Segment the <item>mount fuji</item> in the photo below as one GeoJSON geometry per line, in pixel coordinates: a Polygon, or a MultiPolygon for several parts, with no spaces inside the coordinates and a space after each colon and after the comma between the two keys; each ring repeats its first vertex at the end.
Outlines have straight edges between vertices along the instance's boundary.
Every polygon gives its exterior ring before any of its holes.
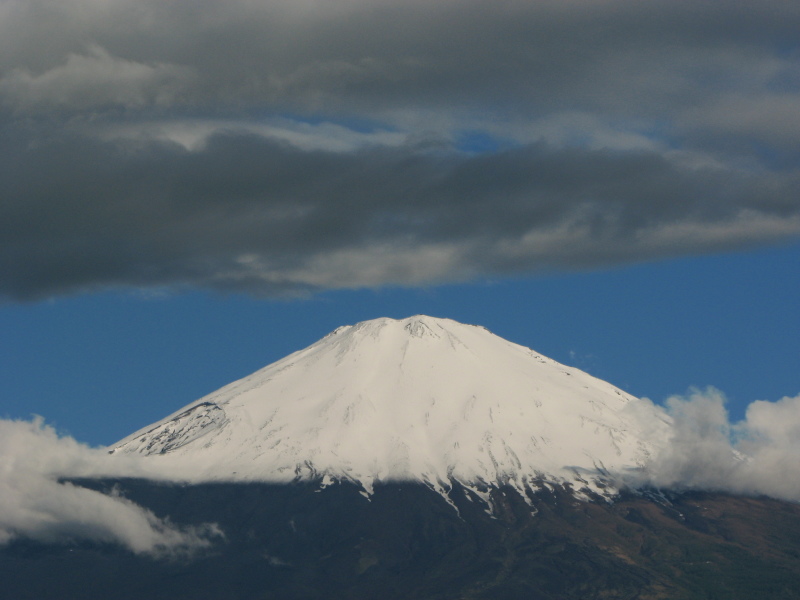
{"type": "Polygon", "coordinates": [[[319,481],[322,487],[341,480],[356,483],[368,497],[376,482],[419,481],[445,496],[455,481],[486,500],[489,486],[512,485],[526,498],[546,484],[569,485],[576,494],[614,495],[616,479],[631,470],[640,469],[669,436],[669,417],[658,408],[596,378],[494,335],[484,328],[422,315],[400,320],[384,318],[341,327],[314,344],[225,387],[126,437],[111,448],[110,453],[145,456],[152,470],[181,479],[211,481],[242,480],[284,482],[299,480],[319,481]]]}
{"type": "Polygon", "coordinates": [[[149,522],[174,531],[210,533],[191,554],[136,554],[99,536],[71,539],[59,545],[35,539],[17,539],[0,548],[0,596],[23,600],[166,599],[307,600],[558,600],[615,599],[690,600],[772,598],[800,600],[800,504],[714,492],[637,488],[619,483],[647,481],[648,470],[675,444],[673,423],[663,410],[596,378],[500,338],[482,328],[422,315],[401,320],[379,319],[337,329],[318,342],[186,406],[98,454],[107,474],[63,481],[64,490],[105,495],[149,511],[149,522]]]}

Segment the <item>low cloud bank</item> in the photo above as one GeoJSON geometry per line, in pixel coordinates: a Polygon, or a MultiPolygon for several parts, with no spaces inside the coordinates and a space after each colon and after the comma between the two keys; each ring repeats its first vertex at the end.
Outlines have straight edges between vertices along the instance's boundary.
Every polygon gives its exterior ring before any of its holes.
{"type": "MultiPolygon", "coordinates": [[[[212,538],[221,535],[216,526],[181,528],[157,517],[151,512],[120,496],[108,495],[60,481],[62,477],[112,476],[105,452],[85,446],[68,437],[61,437],[40,419],[30,421],[0,420],[0,545],[22,537],[49,543],[64,543],[79,540],[121,544],[135,553],[162,556],[186,554],[210,545],[212,538]]],[[[136,475],[133,464],[115,461],[115,474],[136,475]]]]}
{"type": "MultiPolygon", "coordinates": [[[[115,456],[112,461],[104,450],[92,449],[56,432],[37,418],[32,421],[0,420],[0,546],[18,538],[28,538],[47,543],[66,543],[79,540],[120,544],[135,553],[165,556],[185,554],[209,546],[214,538],[223,535],[215,525],[182,529],[119,495],[108,495],[64,482],[62,478],[90,477],[151,476],[134,457],[115,456]]],[[[765,495],[791,501],[800,501],[800,395],[783,398],[776,402],[756,401],[749,406],[744,420],[731,424],[723,393],[709,388],[669,398],[665,405],[674,422],[670,440],[653,458],[644,474],[627,482],[632,487],[652,486],[663,489],[720,491],[752,495],[765,495]]]]}
{"type": "Polygon", "coordinates": [[[686,396],[675,396],[667,399],[666,406],[674,421],[674,427],[669,444],[653,458],[643,481],[637,481],[634,485],[650,485],[661,488],[710,490],[753,495],[764,495],[792,501],[800,501],[800,396],[785,397],[776,402],[756,401],[750,404],[742,421],[731,424],[723,393],[713,388],[693,390],[686,396]]]}

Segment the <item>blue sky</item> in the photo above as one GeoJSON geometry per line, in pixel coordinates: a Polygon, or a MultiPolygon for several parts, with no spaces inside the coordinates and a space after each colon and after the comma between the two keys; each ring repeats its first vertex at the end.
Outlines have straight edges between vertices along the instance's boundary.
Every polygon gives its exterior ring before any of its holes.
{"type": "Polygon", "coordinates": [[[166,3],[155,0],[0,0],[0,212],[0,418],[28,418],[33,412],[88,444],[107,444],[228,382],[313,342],[340,325],[377,317],[425,313],[473,323],[658,402],[695,386],[716,386],[726,394],[734,421],[754,399],[776,400],[799,393],[800,151],[800,5],[773,0],[745,6],[738,2],[550,2],[408,1],[166,3]]]}

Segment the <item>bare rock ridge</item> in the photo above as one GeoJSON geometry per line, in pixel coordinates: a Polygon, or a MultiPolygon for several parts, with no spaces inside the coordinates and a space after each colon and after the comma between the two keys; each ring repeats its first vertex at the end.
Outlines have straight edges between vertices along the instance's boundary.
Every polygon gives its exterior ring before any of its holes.
{"type": "Polygon", "coordinates": [[[497,336],[483,328],[422,315],[400,320],[384,318],[339,328],[314,344],[194,402],[159,421],[121,440],[109,450],[113,454],[133,454],[145,457],[149,468],[165,477],[193,481],[268,481],[319,480],[323,487],[337,481],[355,482],[370,496],[375,482],[418,481],[445,495],[454,481],[483,497],[491,486],[510,485],[526,495],[548,484],[569,484],[575,492],[614,493],[614,477],[641,467],[666,440],[670,419],[661,410],[577,369],[566,366],[497,336]]]}

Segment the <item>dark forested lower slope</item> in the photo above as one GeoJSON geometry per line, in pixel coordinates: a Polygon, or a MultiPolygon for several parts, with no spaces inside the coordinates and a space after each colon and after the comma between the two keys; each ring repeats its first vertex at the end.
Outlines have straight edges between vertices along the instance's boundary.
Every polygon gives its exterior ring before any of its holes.
{"type": "Polygon", "coordinates": [[[493,513],[469,491],[457,487],[449,494],[455,507],[421,484],[379,485],[369,500],[354,485],[342,483],[320,490],[313,482],[286,485],[246,484],[165,485],[136,480],[115,481],[84,481],[79,484],[108,491],[113,485],[124,495],[181,525],[216,522],[224,533],[211,547],[189,556],[155,558],[135,555],[119,547],[93,544],[47,545],[21,540],[0,548],[0,597],[11,599],[167,598],[172,599],[454,599],[705,599],[800,598],[800,506],[775,500],[706,493],[623,495],[614,502],[577,500],[561,487],[538,493],[529,505],[513,488],[492,491],[493,513]]]}

